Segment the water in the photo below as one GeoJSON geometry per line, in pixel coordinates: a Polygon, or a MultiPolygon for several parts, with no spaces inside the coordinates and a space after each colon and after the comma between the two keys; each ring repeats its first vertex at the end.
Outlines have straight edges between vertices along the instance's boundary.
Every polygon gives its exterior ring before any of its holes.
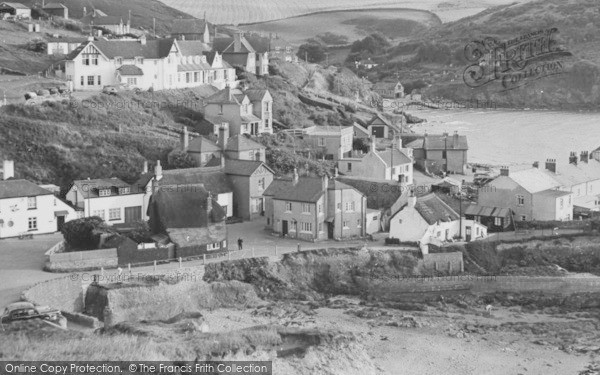
{"type": "Polygon", "coordinates": [[[427,123],[414,125],[413,129],[417,132],[440,133],[447,132],[451,134],[456,131],[467,136],[469,145],[468,161],[496,165],[519,166],[530,165],[535,161],[543,162],[548,158],[554,158],[567,163],[570,151],[590,151],[600,147],[600,113],[520,110],[483,110],[479,109],[465,110],[411,110],[407,111],[416,116],[427,119],[427,123]]]}

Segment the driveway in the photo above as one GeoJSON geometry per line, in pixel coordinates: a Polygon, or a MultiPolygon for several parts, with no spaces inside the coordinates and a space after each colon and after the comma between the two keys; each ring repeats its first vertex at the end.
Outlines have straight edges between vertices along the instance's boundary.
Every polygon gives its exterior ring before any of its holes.
{"type": "Polygon", "coordinates": [[[62,240],[62,236],[59,232],[54,234],[42,235],[36,236],[32,239],[24,239],[12,238],[0,240],[0,308],[19,299],[21,293],[29,286],[35,283],[58,277],[65,276],[62,274],[50,273],[43,271],[45,260],[44,253],[52,246],[62,240]]]}

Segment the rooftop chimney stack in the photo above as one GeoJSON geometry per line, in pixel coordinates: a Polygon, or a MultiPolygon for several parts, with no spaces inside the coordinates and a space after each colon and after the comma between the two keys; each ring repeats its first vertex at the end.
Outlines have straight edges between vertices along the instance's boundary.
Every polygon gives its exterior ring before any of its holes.
{"type": "Polygon", "coordinates": [[[545,165],[545,169],[553,173],[556,173],[556,159],[547,159],[545,165]]]}
{"type": "Polygon", "coordinates": [[[572,164],[577,165],[578,159],[576,153],[577,152],[570,152],[569,160],[569,164],[572,164]]]}
{"type": "Polygon", "coordinates": [[[181,145],[183,150],[187,150],[189,146],[189,133],[186,126],[184,126],[183,129],[181,137],[181,145]]]}
{"type": "Polygon", "coordinates": [[[142,174],[144,174],[148,173],[148,162],[146,159],[143,164],[143,167],[142,174]]]}
{"type": "Polygon", "coordinates": [[[329,179],[326,173],[322,177],[322,187],[323,191],[326,191],[328,188],[328,181],[329,179]]]}
{"type": "Polygon", "coordinates": [[[224,122],[225,123],[222,123],[218,130],[218,146],[223,150],[225,150],[226,144],[229,137],[229,134],[228,123],[224,122]]]}
{"type": "Polygon", "coordinates": [[[334,178],[338,178],[339,177],[339,173],[337,165],[334,169],[334,178]]]}
{"type": "Polygon", "coordinates": [[[580,154],[580,161],[583,163],[588,163],[589,159],[589,152],[587,151],[582,151],[580,154]]]}
{"type": "Polygon", "coordinates": [[[293,177],[292,181],[293,185],[296,185],[298,183],[299,177],[298,173],[297,168],[294,168],[293,173],[293,177]]]}
{"type": "Polygon", "coordinates": [[[408,198],[408,207],[413,208],[416,206],[417,198],[414,194],[415,193],[411,193],[411,194],[408,198]]]}
{"type": "Polygon", "coordinates": [[[234,53],[241,52],[242,46],[241,41],[243,34],[241,31],[236,31],[234,34],[234,53]]]}
{"type": "Polygon", "coordinates": [[[14,177],[14,161],[12,160],[4,160],[3,163],[3,180],[7,180],[14,177]]]}
{"type": "Polygon", "coordinates": [[[162,167],[160,163],[160,160],[157,160],[154,170],[154,174],[157,181],[161,180],[162,178],[162,167]]]}
{"type": "Polygon", "coordinates": [[[502,166],[500,170],[500,175],[503,176],[509,176],[509,170],[508,166],[502,166]]]}
{"type": "Polygon", "coordinates": [[[145,34],[141,36],[139,40],[140,40],[141,45],[146,45],[147,41],[145,34]]]}
{"type": "Polygon", "coordinates": [[[371,150],[372,152],[376,152],[376,139],[375,135],[371,135],[371,150]]]}

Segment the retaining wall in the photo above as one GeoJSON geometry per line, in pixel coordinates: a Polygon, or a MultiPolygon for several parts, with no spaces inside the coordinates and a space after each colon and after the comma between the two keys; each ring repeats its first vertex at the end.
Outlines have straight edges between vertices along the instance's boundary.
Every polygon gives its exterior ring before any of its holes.
{"type": "Polygon", "coordinates": [[[102,267],[107,268],[115,268],[118,264],[117,248],[112,248],[110,249],[105,249],[73,252],[48,254],[48,260],[46,264],[46,269],[50,271],[66,271],[79,270],[98,269],[102,267]]]}
{"type": "Polygon", "coordinates": [[[449,253],[443,253],[423,254],[423,266],[428,269],[444,272],[451,274],[455,274],[464,271],[463,260],[463,256],[462,252],[453,252],[449,253]]]}
{"type": "Polygon", "coordinates": [[[89,283],[80,281],[80,278],[72,279],[71,276],[67,276],[49,280],[36,284],[22,293],[22,299],[41,305],[46,305],[67,312],[82,312],[84,309],[84,294],[89,283]]]}

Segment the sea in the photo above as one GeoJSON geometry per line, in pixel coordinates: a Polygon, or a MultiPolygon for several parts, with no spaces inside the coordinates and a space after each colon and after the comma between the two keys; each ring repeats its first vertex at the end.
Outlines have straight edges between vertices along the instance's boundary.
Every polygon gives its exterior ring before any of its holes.
{"type": "Polygon", "coordinates": [[[418,133],[440,134],[446,132],[452,134],[456,131],[467,136],[469,145],[468,162],[522,168],[536,161],[542,163],[549,158],[568,161],[570,152],[592,151],[600,146],[600,112],[573,112],[534,110],[466,109],[438,110],[434,109],[414,109],[407,112],[415,116],[426,119],[425,123],[413,125],[413,130],[418,133]]]}

